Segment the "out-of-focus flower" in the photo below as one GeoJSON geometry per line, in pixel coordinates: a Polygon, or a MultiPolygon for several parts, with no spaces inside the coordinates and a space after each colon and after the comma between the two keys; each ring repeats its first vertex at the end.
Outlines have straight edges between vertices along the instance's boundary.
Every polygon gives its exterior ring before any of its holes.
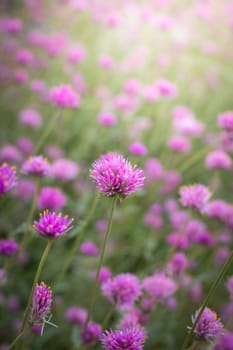
{"type": "Polygon", "coordinates": [[[34,128],[38,128],[40,127],[42,123],[42,119],[40,114],[36,110],[32,109],[25,109],[21,111],[19,115],[19,119],[21,123],[30,127],[34,128]]]}
{"type": "Polygon", "coordinates": [[[98,122],[103,125],[106,126],[111,127],[116,125],[117,123],[116,117],[111,113],[101,113],[98,118],[98,122]]]}
{"type": "Polygon", "coordinates": [[[63,217],[61,213],[58,214],[54,212],[50,212],[46,209],[44,212],[40,214],[40,216],[39,221],[34,221],[34,225],[33,226],[40,235],[46,238],[50,239],[54,239],[60,237],[60,236],[66,234],[70,229],[71,231],[73,219],[68,218],[68,215],[64,216],[63,217]]]}
{"type": "Polygon", "coordinates": [[[53,87],[50,91],[50,96],[51,100],[57,107],[62,108],[70,108],[75,109],[73,108],[78,108],[80,104],[80,98],[78,94],[73,90],[71,86],[67,85],[62,85],[57,87],[53,87]]]}
{"type": "Polygon", "coordinates": [[[207,204],[207,203],[211,196],[211,193],[207,187],[201,184],[193,184],[195,185],[182,186],[179,191],[181,204],[185,207],[192,208],[194,208],[201,211],[204,209],[207,204]]]}
{"type": "Polygon", "coordinates": [[[53,187],[43,187],[39,195],[38,201],[38,205],[40,209],[45,209],[54,210],[63,208],[66,205],[67,199],[65,195],[59,188],[53,187]]]}
{"type": "Polygon", "coordinates": [[[22,165],[22,172],[26,175],[34,175],[43,176],[48,175],[50,166],[47,160],[47,159],[42,156],[30,156],[22,165]]]}
{"type": "Polygon", "coordinates": [[[74,306],[70,306],[66,311],[66,319],[71,323],[79,326],[83,326],[84,325],[87,318],[87,311],[86,309],[74,306]]]}
{"type": "Polygon", "coordinates": [[[163,301],[173,294],[174,294],[177,288],[177,285],[175,281],[162,272],[158,272],[153,275],[154,276],[147,277],[143,280],[142,285],[142,289],[148,293],[151,296],[158,302],[162,302],[163,301]]]}
{"type": "Polygon", "coordinates": [[[19,247],[18,243],[11,239],[1,239],[0,242],[0,254],[6,256],[10,256],[15,253],[18,249],[19,247]]]}
{"type": "Polygon", "coordinates": [[[142,156],[146,155],[148,151],[146,147],[143,143],[139,142],[134,142],[129,145],[129,152],[134,155],[138,156],[142,156]]]}
{"type": "Polygon", "coordinates": [[[80,249],[81,253],[86,254],[84,255],[95,256],[99,254],[99,249],[94,243],[90,241],[86,241],[81,244],[80,249]]]}
{"type": "Polygon", "coordinates": [[[144,184],[144,179],[145,179],[143,171],[135,166],[132,166],[130,162],[123,157],[122,155],[114,153],[107,153],[94,162],[91,171],[91,176],[95,183],[98,189],[104,194],[108,196],[113,196],[117,195],[126,196],[142,188],[144,184]]]}
{"type": "Polygon", "coordinates": [[[16,185],[17,181],[16,168],[8,165],[7,163],[3,163],[0,167],[0,196],[5,193],[9,191],[16,185]]]}
{"type": "Polygon", "coordinates": [[[122,329],[115,331],[107,331],[103,334],[101,338],[101,342],[105,349],[108,350],[142,350],[143,348],[143,344],[146,338],[146,335],[144,329],[140,327],[129,327],[131,328],[122,329]]]}
{"type": "MultiPolygon", "coordinates": [[[[217,316],[216,312],[207,307],[206,306],[200,318],[197,323],[196,328],[195,326],[194,332],[198,337],[209,340],[214,340],[218,338],[219,336],[223,335],[223,326],[221,322],[217,316]]],[[[192,318],[192,323],[194,323],[198,315],[199,311],[198,309],[195,314],[192,318]]]]}
{"type": "Polygon", "coordinates": [[[32,199],[35,189],[35,183],[32,181],[28,179],[20,179],[17,184],[13,191],[13,195],[18,198],[24,201],[28,201],[32,199]]]}
{"type": "Polygon", "coordinates": [[[189,140],[181,136],[175,136],[171,138],[168,143],[168,147],[173,151],[181,153],[188,153],[191,149],[191,145],[189,140]]]}
{"type": "Polygon", "coordinates": [[[50,170],[50,175],[57,179],[64,181],[68,181],[72,180],[77,176],[79,171],[79,167],[78,164],[70,160],[61,158],[63,159],[58,159],[52,163],[50,170]]]}
{"type": "Polygon", "coordinates": [[[227,332],[216,342],[218,343],[214,346],[213,350],[233,350],[233,333],[227,332]]]}
{"type": "Polygon", "coordinates": [[[102,330],[101,326],[98,324],[93,322],[89,322],[85,328],[81,330],[81,338],[83,343],[86,344],[90,344],[95,342],[99,340],[100,336],[101,336],[102,330]]]}
{"type": "Polygon", "coordinates": [[[233,131],[233,111],[227,111],[220,115],[219,114],[218,121],[218,125],[219,127],[228,131],[233,131]]]}
{"type": "Polygon", "coordinates": [[[108,280],[102,284],[102,292],[105,297],[112,303],[116,303],[117,307],[120,309],[128,309],[132,307],[135,302],[139,297],[141,293],[139,281],[135,275],[128,273],[120,274],[113,278],[108,280]]]}
{"type": "Polygon", "coordinates": [[[212,169],[230,169],[232,166],[232,162],[231,158],[228,154],[221,150],[216,150],[208,154],[205,160],[205,164],[207,168],[212,169]]]}

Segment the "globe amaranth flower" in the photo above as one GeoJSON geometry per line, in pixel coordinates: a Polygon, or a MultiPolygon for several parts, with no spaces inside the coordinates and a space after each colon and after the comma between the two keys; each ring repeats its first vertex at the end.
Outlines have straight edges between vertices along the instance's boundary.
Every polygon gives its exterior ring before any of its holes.
{"type": "Polygon", "coordinates": [[[78,94],[73,90],[71,86],[67,85],[61,85],[57,87],[53,87],[50,91],[50,96],[51,100],[57,107],[62,108],[75,108],[79,107],[80,103],[80,98],[78,94]]]}
{"type": "Polygon", "coordinates": [[[6,256],[10,256],[16,252],[18,250],[19,246],[14,240],[10,239],[1,239],[0,242],[0,254],[6,256]]]}
{"type": "Polygon", "coordinates": [[[139,327],[132,327],[128,328],[115,331],[110,330],[108,333],[108,331],[104,333],[101,337],[101,342],[105,349],[108,350],[142,350],[143,348],[143,344],[145,340],[146,336],[144,329],[139,327]]]}
{"type": "Polygon", "coordinates": [[[233,131],[233,111],[227,111],[218,116],[218,126],[223,129],[230,132],[233,131]]]}
{"type": "Polygon", "coordinates": [[[31,175],[44,176],[48,174],[49,173],[49,169],[50,167],[48,162],[47,159],[42,156],[32,156],[22,164],[22,172],[26,175],[31,175]]]}
{"type": "Polygon", "coordinates": [[[162,302],[165,299],[174,294],[177,288],[177,285],[175,281],[162,272],[158,272],[151,276],[145,278],[142,284],[142,288],[152,297],[158,302],[162,302]]]}
{"type": "Polygon", "coordinates": [[[94,342],[98,341],[102,333],[102,329],[100,325],[94,322],[89,322],[86,327],[84,327],[81,331],[81,338],[83,343],[86,344],[94,343],[94,342]]]}
{"type": "Polygon", "coordinates": [[[8,165],[7,163],[3,163],[0,167],[0,195],[1,195],[9,191],[15,186],[17,181],[16,168],[8,165]]]}
{"type": "Polygon", "coordinates": [[[45,317],[49,315],[51,307],[52,299],[52,293],[51,288],[46,286],[45,282],[41,282],[41,284],[37,284],[33,295],[32,302],[30,318],[30,323],[33,325],[41,325],[44,323],[45,317]]]}
{"type": "Polygon", "coordinates": [[[55,187],[43,187],[40,193],[38,200],[38,204],[39,208],[44,209],[48,209],[53,210],[60,209],[66,205],[66,203],[67,199],[65,195],[59,188],[55,187]]]}
{"type": "Polygon", "coordinates": [[[200,211],[204,209],[207,203],[211,196],[211,193],[207,187],[201,184],[192,184],[194,185],[182,186],[179,191],[180,197],[180,201],[183,206],[191,208],[194,208],[200,211]]]}
{"type": "Polygon", "coordinates": [[[87,318],[87,311],[86,309],[74,306],[72,306],[68,308],[66,312],[66,319],[72,324],[80,326],[84,326],[85,322],[87,318]]]}
{"type": "Polygon", "coordinates": [[[91,176],[95,183],[98,189],[104,194],[108,196],[113,196],[117,195],[126,196],[142,188],[144,184],[145,177],[143,171],[135,166],[132,166],[130,162],[124,158],[121,154],[113,153],[107,153],[94,162],[92,168],[91,172],[91,176]]]}
{"type": "Polygon", "coordinates": [[[102,285],[102,292],[105,297],[112,303],[116,303],[118,308],[123,310],[131,308],[136,300],[138,299],[141,294],[140,284],[137,277],[130,273],[124,273],[116,276],[116,277],[109,279],[104,283],[102,285]]]}
{"type": "Polygon", "coordinates": [[[230,169],[232,165],[232,161],[230,156],[228,154],[221,150],[217,150],[210,152],[207,156],[205,160],[205,164],[208,169],[230,169]]]}
{"type": "Polygon", "coordinates": [[[227,332],[221,337],[213,349],[214,350],[233,350],[233,333],[227,332]]]}
{"type": "MultiPolygon", "coordinates": [[[[205,307],[204,311],[203,311],[201,316],[197,323],[197,324],[194,330],[194,333],[200,338],[208,340],[212,340],[216,339],[220,336],[223,335],[223,326],[221,322],[217,316],[216,312],[207,307],[205,307]]],[[[192,318],[192,323],[194,323],[198,315],[199,311],[198,309],[195,314],[192,318]]]]}
{"type": "Polygon", "coordinates": [[[40,235],[46,238],[51,239],[57,238],[67,233],[72,227],[73,218],[68,218],[68,215],[64,216],[60,213],[58,214],[55,212],[50,212],[46,210],[42,213],[40,213],[40,216],[39,221],[34,221],[34,225],[33,226],[40,235]]]}

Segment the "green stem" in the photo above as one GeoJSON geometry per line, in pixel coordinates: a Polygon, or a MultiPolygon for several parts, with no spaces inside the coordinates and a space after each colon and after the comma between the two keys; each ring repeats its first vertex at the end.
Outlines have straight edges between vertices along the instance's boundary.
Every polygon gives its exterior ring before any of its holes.
{"type": "Polygon", "coordinates": [[[205,308],[209,302],[210,299],[215,292],[219,284],[220,283],[231,264],[233,260],[233,251],[232,251],[228,259],[223,266],[218,275],[216,279],[212,285],[210,289],[208,294],[202,304],[201,308],[200,308],[197,316],[194,323],[193,324],[191,329],[187,334],[182,346],[181,350],[185,350],[186,349],[193,334],[196,326],[205,308]]]}
{"type": "Polygon", "coordinates": [[[64,263],[61,271],[60,274],[59,274],[54,288],[56,289],[57,287],[64,277],[66,273],[72,262],[74,256],[77,252],[79,245],[81,241],[86,228],[87,227],[94,212],[97,205],[98,201],[100,197],[100,193],[98,192],[94,199],[92,203],[89,211],[80,231],[77,235],[71,250],[67,256],[67,257],[64,263]]]}
{"type": "Polygon", "coordinates": [[[47,126],[39,139],[37,144],[35,148],[34,154],[38,154],[43,144],[51,132],[55,125],[60,115],[60,111],[58,111],[54,114],[53,118],[51,118],[50,122],[47,126]]]}
{"type": "MultiPolygon", "coordinates": [[[[35,192],[34,193],[32,204],[30,211],[28,216],[27,223],[28,226],[32,224],[33,217],[36,209],[36,206],[39,193],[40,187],[40,180],[39,176],[36,180],[35,192]]],[[[28,242],[27,243],[28,236],[28,232],[25,232],[20,246],[19,253],[25,248],[28,242]]]]}
{"type": "Polygon", "coordinates": [[[21,338],[25,331],[26,324],[28,317],[32,301],[35,289],[40,277],[41,273],[52,244],[52,240],[48,240],[47,244],[44,251],[37,269],[33,283],[30,295],[28,301],[25,311],[24,316],[19,334],[16,338],[11,344],[9,348],[9,349],[13,348],[13,347],[18,341],[21,338]]]}
{"type": "Polygon", "coordinates": [[[99,263],[97,269],[96,276],[92,293],[88,310],[88,316],[86,320],[84,328],[86,327],[91,318],[94,304],[96,296],[97,287],[98,285],[100,272],[103,262],[106,248],[110,235],[112,225],[113,215],[117,200],[117,196],[114,196],[112,200],[111,210],[110,212],[107,229],[105,234],[104,241],[102,246],[100,258],[99,263]]]}

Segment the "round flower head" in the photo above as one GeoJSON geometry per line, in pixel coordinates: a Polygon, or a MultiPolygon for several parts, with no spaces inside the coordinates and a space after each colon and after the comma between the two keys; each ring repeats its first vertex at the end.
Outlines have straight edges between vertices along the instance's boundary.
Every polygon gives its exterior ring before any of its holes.
{"type": "Polygon", "coordinates": [[[221,150],[216,150],[208,154],[205,160],[205,164],[207,168],[212,169],[227,169],[231,168],[232,164],[232,162],[231,158],[228,154],[221,150]]]}
{"type": "Polygon", "coordinates": [[[115,332],[111,330],[102,335],[101,340],[102,345],[103,345],[106,350],[142,350],[143,348],[143,344],[145,340],[146,336],[144,329],[139,327],[132,327],[124,329],[115,331],[115,332]]]}
{"type": "Polygon", "coordinates": [[[80,326],[84,326],[85,322],[87,318],[87,313],[86,309],[80,308],[81,307],[72,306],[68,308],[66,312],[66,319],[71,323],[80,326]]]}
{"type": "Polygon", "coordinates": [[[132,166],[130,162],[123,157],[122,155],[114,153],[108,153],[102,156],[98,160],[93,163],[93,167],[91,171],[91,176],[95,183],[98,189],[104,194],[108,196],[113,196],[117,195],[126,196],[142,188],[144,184],[144,179],[145,179],[143,171],[135,166],[132,166]]]}
{"type": "MultiPolygon", "coordinates": [[[[194,330],[194,333],[199,337],[203,339],[212,340],[216,339],[223,334],[223,326],[221,322],[218,318],[216,313],[210,309],[211,308],[206,307],[203,312],[194,330]]],[[[197,316],[199,312],[199,310],[197,310],[195,314],[192,318],[192,322],[194,323],[197,316]]]]}
{"type": "Polygon", "coordinates": [[[18,242],[17,244],[14,240],[8,239],[1,239],[0,242],[0,255],[10,256],[15,253],[18,249],[18,242]]]}
{"type": "Polygon", "coordinates": [[[144,280],[142,286],[145,291],[158,302],[162,302],[165,299],[174,294],[177,288],[177,285],[174,280],[166,276],[163,272],[160,272],[153,275],[154,276],[146,277],[144,280]]]}
{"type": "Polygon", "coordinates": [[[16,184],[17,177],[16,174],[16,168],[8,165],[7,163],[3,163],[0,167],[0,195],[1,195],[6,192],[7,192],[13,188],[16,184]]]}
{"type": "Polygon", "coordinates": [[[214,350],[233,350],[233,333],[227,332],[222,336],[213,349],[214,350]]]}
{"type": "Polygon", "coordinates": [[[112,279],[108,279],[105,283],[102,284],[102,292],[105,297],[112,303],[116,303],[118,308],[123,309],[128,309],[132,307],[134,303],[139,297],[141,293],[139,281],[135,275],[128,273],[118,275],[112,279]]]}
{"type": "Polygon", "coordinates": [[[63,159],[63,158],[55,160],[51,166],[51,170],[50,172],[53,177],[59,180],[65,181],[69,181],[74,179],[78,174],[79,170],[79,168],[78,164],[68,159],[63,159]]]}
{"type": "Polygon", "coordinates": [[[79,107],[80,103],[80,100],[79,95],[77,95],[75,91],[68,85],[62,85],[57,87],[53,87],[50,91],[50,96],[51,100],[57,107],[62,108],[75,108],[79,107]]]}
{"type": "Polygon", "coordinates": [[[226,130],[230,132],[233,131],[233,111],[227,111],[220,115],[219,114],[218,121],[218,126],[221,128],[226,130]]]}
{"type": "Polygon", "coordinates": [[[82,329],[81,333],[81,337],[82,341],[84,344],[89,344],[98,341],[101,335],[102,331],[102,329],[100,325],[96,323],[92,322],[89,322],[86,327],[87,328],[82,329]]]}
{"type": "Polygon", "coordinates": [[[47,160],[42,156],[32,156],[34,157],[29,157],[29,159],[24,162],[22,166],[22,172],[26,175],[33,175],[44,176],[48,174],[49,172],[49,164],[47,160]]]}
{"type": "Polygon", "coordinates": [[[67,201],[66,197],[62,191],[58,188],[54,187],[43,187],[41,191],[38,200],[38,204],[39,208],[44,209],[48,209],[53,210],[60,209],[66,205],[66,201],[67,201]]]}
{"type": "Polygon", "coordinates": [[[72,225],[73,219],[69,219],[67,215],[63,217],[61,213],[58,214],[54,212],[50,212],[47,210],[40,214],[40,218],[39,221],[34,221],[34,225],[33,226],[40,235],[46,238],[51,239],[57,238],[67,233],[72,227],[72,225]]]}
{"type": "Polygon", "coordinates": [[[46,317],[50,312],[52,300],[52,292],[49,286],[48,288],[45,283],[41,281],[41,285],[37,284],[34,292],[32,301],[31,312],[30,321],[32,325],[39,325],[43,324],[46,317]]]}
{"type": "Polygon", "coordinates": [[[203,210],[211,196],[211,193],[207,187],[201,184],[193,184],[195,185],[182,186],[179,191],[180,197],[180,201],[183,206],[191,208],[194,208],[198,210],[203,210]]]}
{"type": "Polygon", "coordinates": [[[99,254],[99,249],[94,243],[90,241],[85,241],[87,242],[83,242],[80,247],[80,250],[82,254],[91,256],[95,256],[99,254]]]}

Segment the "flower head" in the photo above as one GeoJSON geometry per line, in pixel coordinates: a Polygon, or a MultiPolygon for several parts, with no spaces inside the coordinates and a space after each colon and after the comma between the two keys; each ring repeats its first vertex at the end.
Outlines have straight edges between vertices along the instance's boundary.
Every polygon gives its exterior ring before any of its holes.
{"type": "Polygon", "coordinates": [[[230,132],[233,131],[233,111],[227,111],[218,116],[218,126],[223,129],[230,132]]]}
{"type": "MultiPolygon", "coordinates": [[[[195,326],[194,332],[198,337],[203,338],[208,340],[212,340],[216,339],[223,334],[223,326],[217,315],[214,311],[207,307],[206,306],[200,318],[197,323],[196,328],[195,326]]],[[[199,311],[198,309],[195,314],[192,318],[192,322],[194,323],[198,315],[199,311]]]]}
{"type": "Polygon", "coordinates": [[[30,322],[34,325],[40,325],[44,323],[44,319],[47,317],[50,312],[52,300],[52,292],[49,286],[48,288],[45,283],[41,281],[41,285],[37,284],[33,295],[31,310],[30,322]]]}
{"type": "Polygon", "coordinates": [[[42,209],[48,209],[53,210],[60,209],[66,205],[66,201],[67,201],[65,194],[58,188],[54,187],[43,187],[41,191],[38,200],[38,206],[42,209]]]}
{"type": "Polygon", "coordinates": [[[0,253],[1,255],[10,256],[15,253],[18,249],[19,245],[14,240],[10,239],[1,239],[0,242],[0,253]]]}
{"type": "Polygon", "coordinates": [[[138,299],[141,293],[139,281],[135,275],[128,273],[122,273],[111,279],[109,279],[104,283],[102,285],[102,292],[105,297],[112,303],[116,303],[120,309],[128,309],[133,306],[134,302],[138,299]]]}
{"type": "Polygon", "coordinates": [[[7,192],[13,188],[16,184],[17,177],[16,174],[16,168],[8,165],[7,163],[3,163],[0,167],[0,195],[1,195],[6,192],[7,192]]]}
{"type": "Polygon", "coordinates": [[[102,344],[106,350],[142,350],[143,348],[143,344],[145,340],[146,336],[144,329],[139,327],[132,327],[124,329],[123,329],[115,331],[115,332],[111,330],[102,335],[101,340],[102,344]]]}
{"type": "Polygon", "coordinates": [[[22,172],[26,175],[33,175],[44,176],[48,174],[49,172],[49,164],[47,160],[47,159],[42,156],[32,156],[22,164],[22,172]]]}
{"type": "Polygon", "coordinates": [[[57,87],[53,87],[50,91],[50,97],[52,101],[57,107],[62,108],[75,108],[79,107],[80,103],[80,100],[79,95],[77,95],[75,91],[68,85],[62,85],[57,87]]]}
{"type": "Polygon", "coordinates": [[[68,218],[68,215],[64,216],[63,217],[61,213],[58,214],[54,212],[50,212],[46,209],[44,212],[40,214],[40,218],[39,221],[34,221],[34,227],[39,234],[44,237],[51,239],[57,238],[62,235],[66,234],[72,227],[72,225],[73,219],[68,218]]]}
{"type": "Polygon", "coordinates": [[[227,332],[221,337],[213,349],[214,350],[233,350],[233,333],[227,332]]]}
{"type": "Polygon", "coordinates": [[[195,184],[193,185],[183,186],[181,187],[179,192],[180,196],[180,201],[183,206],[191,208],[194,208],[198,210],[203,210],[211,196],[211,193],[207,187],[201,184],[195,184]]]}
{"type": "Polygon", "coordinates": [[[72,306],[68,308],[66,312],[66,319],[71,323],[80,326],[84,326],[85,322],[87,318],[87,313],[86,309],[80,308],[81,307],[72,306]]]}
{"type": "Polygon", "coordinates": [[[130,162],[124,158],[121,154],[111,153],[107,153],[94,162],[91,172],[91,176],[95,183],[98,189],[104,194],[108,196],[113,196],[117,195],[126,196],[142,188],[144,184],[144,179],[145,179],[143,171],[135,166],[132,166],[130,162]]]}
{"type": "Polygon", "coordinates": [[[89,344],[98,341],[101,334],[102,333],[102,329],[100,325],[96,323],[92,322],[89,322],[86,327],[81,330],[81,336],[82,342],[85,344],[89,344]]]}
{"type": "Polygon", "coordinates": [[[151,276],[145,278],[142,285],[143,289],[158,302],[160,302],[172,295],[176,291],[177,287],[177,285],[175,281],[169,277],[167,276],[162,272],[158,272],[151,276]]]}

